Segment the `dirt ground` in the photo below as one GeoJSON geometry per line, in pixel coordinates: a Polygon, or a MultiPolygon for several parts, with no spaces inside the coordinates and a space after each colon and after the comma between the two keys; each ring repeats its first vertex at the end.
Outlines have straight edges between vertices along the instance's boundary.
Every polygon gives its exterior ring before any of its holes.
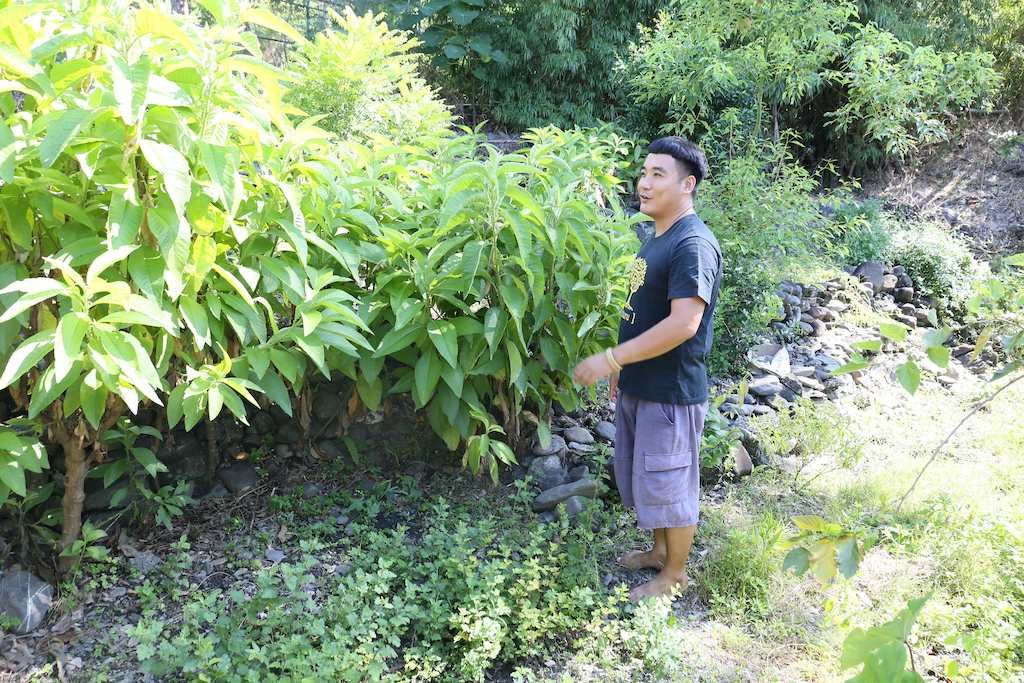
{"type": "Polygon", "coordinates": [[[921,150],[917,158],[901,163],[893,163],[862,184],[862,196],[882,199],[886,208],[908,210],[914,215],[933,220],[954,230],[968,238],[979,257],[1024,252],[1024,138],[1012,139],[1023,134],[1006,116],[975,119],[948,142],[921,150]]]}

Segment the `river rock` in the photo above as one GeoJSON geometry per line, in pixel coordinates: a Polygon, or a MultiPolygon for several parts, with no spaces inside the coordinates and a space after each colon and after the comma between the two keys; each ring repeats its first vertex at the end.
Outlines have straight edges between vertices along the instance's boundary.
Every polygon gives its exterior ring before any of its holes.
{"type": "Polygon", "coordinates": [[[563,437],[566,442],[586,445],[593,444],[595,440],[593,434],[588,430],[581,427],[569,427],[563,433],[563,437]]]}
{"type": "Polygon", "coordinates": [[[551,444],[545,449],[538,441],[533,450],[533,454],[540,457],[555,456],[559,458],[563,457],[567,452],[567,445],[562,436],[556,434],[551,436],[551,444]]]}
{"type": "Polygon", "coordinates": [[[166,465],[168,469],[167,475],[171,480],[182,479],[192,479],[201,477],[206,472],[208,456],[206,442],[193,433],[174,432],[171,437],[162,443],[157,453],[157,458],[166,465]]]}
{"type": "Polygon", "coordinates": [[[534,501],[532,507],[535,512],[540,512],[557,509],[558,504],[574,496],[582,496],[590,498],[595,498],[597,491],[597,484],[594,480],[586,478],[555,487],[542,492],[534,501]]]}
{"type": "Polygon", "coordinates": [[[753,394],[760,397],[764,397],[779,394],[784,388],[778,377],[771,375],[762,377],[751,380],[748,386],[748,390],[753,394]]]}
{"type": "Polygon", "coordinates": [[[614,423],[602,420],[597,423],[594,428],[594,434],[599,437],[614,443],[616,434],[616,427],[614,423]]]}
{"type": "Polygon", "coordinates": [[[340,393],[326,386],[323,390],[317,392],[312,405],[312,412],[315,417],[325,423],[333,419],[339,412],[343,402],[340,393]]]}
{"type": "Polygon", "coordinates": [[[236,493],[249,489],[256,485],[261,480],[261,476],[253,467],[246,463],[239,461],[233,461],[218,471],[218,477],[231,492],[236,493]]]}
{"type": "Polygon", "coordinates": [[[162,566],[164,561],[153,553],[144,553],[135,557],[129,558],[128,562],[132,568],[144,575],[162,566]]]}
{"type": "Polygon", "coordinates": [[[898,282],[897,276],[890,274],[885,274],[882,279],[881,292],[891,292],[896,289],[898,282]]]}
{"type": "Polygon", "coordinates": [[[274,436],[276,442],[282,444],[293,444],[298,442],[302,437],[302,431],[300,427],[290,422],[285,422],[279,426],[274,436]]]}
{"type": "Polygon", "coordinates": [[[853,276],[860,279],[862,283],[866,282],[871,285],[871,294],[876,294],[881,291],[883,284],[883,280],[886,269],[885,265],[877,261],[866,261],[859,265],[853,272],[853,276]]]}
{"type": "Polygon", "coordinates": [[[0,613],[9,618],[20,620],[12,629],[15,633],[25,634],[35,630],[41,623],[52,602],[54,591],[53,586],[25,571],[14,571],[0,579],[0,613]]]}

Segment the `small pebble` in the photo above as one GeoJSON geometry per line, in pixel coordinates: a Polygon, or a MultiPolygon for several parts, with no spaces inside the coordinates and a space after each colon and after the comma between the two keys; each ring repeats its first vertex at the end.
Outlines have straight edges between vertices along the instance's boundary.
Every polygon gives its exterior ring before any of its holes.
{"type": "Polygon", "coordinates": [[[265,553],[265,558],[269,561],[274,562],[275,564],[279,563],[285,559],[286,554],[282,551],[274,549],[268,549],[265,553]]]}

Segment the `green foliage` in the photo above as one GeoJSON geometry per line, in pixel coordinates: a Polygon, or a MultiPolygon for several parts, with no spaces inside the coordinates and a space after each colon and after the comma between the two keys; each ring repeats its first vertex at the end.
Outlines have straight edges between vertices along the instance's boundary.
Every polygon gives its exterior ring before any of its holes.
{"type": "Polygon", "coordinates": [[[939,299],[941,312],[961,318],[972,295],[972,283],[987,270],[975,260],[967,244],[963,239],[933,223],[923,221],[905,224],[891,233],[889,246],[884,253],[886,263],[904,266],[914,281],[916,290],[939,299]]]}
{"type": "Polygon", "coordinates": [[[405,32],[389,30],[380,17],[369,14],[359,17],[347,7],[343,17],[331,12],[339,30],[328,29],[290,54],[291,70],[300,84],[284,94],[284,101],[300,109],[307,115],[325,117],[318,120],[318,126],[346,138],[364,139],[371,134],[377,134],[400,143],[426,136],[447,134],[452,116],[444,104],[417,74],[419,57],[408,53],[421,44],[405,32]]]}
{"type": "Polygon", "coordinates": [[[840,265],[858,265],[866,261],[884,261],[890,246],[892,233],[899,229],[897,221],[882,213],[880,200],[869,200],[862,203],[851,203],[840,207],[833,218],[838,240],[836,246],[831,250],[840,265]]]}
{"type": "Polygon", "coordinates": [[[659,0],[627,0],[611,3],[587,3],[576,0],[397,0],[375,3],[393,19],[392,24],[402,28],[417,29],[424,44],[422,50],[430,58],[436,81],[462,102],[468,102],[476,115],[481,109],[502,125],[519,130],[545,125],[570,126],[590,126],[613,116],[617,105],[627,104],[616,73],[617,62],[635,36],[637,25],[653,19],[659,0]]]}
{"type": "Polygon", "coordinates": [[[824,77],[845,90],[846,100],[842,106],[826,114],[839,133],[850,132],[884,144],[886,153],[904,157],[917,146],[948,139],[949,129],[943,118],[947,111],[962,109],[998,88],[1001,79],[993,68],[994,58],[990,53],[960,50],[938,53],[931,45],[917,46],[902,42],[890,33],[868,24],[850,44],[844,59],[846,68],[829,72],[824,77]]]}
{"type": "Polygon", "coordinates": [[[28,490],[25,474],[26,471],[40,473],[49,467],[48,456],[43,444],[38,441],[38,434],[32,432],[31,425],[25,425],[24,421],[11,420],[8,424],[0,425],[0,506],[9,501],[12,493],[25,499],[34,493],[28,490]]]}
{"type": "MultiPolygon", "coordinates": [[[[596,350],[599,336],[613,329],[627,222],[613,201],[619,153],[628,146],[605,131],[535,131],[528,152],[507,156],[478,145],[478,136],[423,138],[419,146],[391,147],[379,141],[328,146],[330,134],[304,120],[293,126],[280,102],[281,83],[293,77],[261,61],[258,41],[242,24],[262,26],[303,42],[296,32],[270,13],[228,0],[204,2],[211,24],[204,27],[151,9],[91,2],[53,12],[46,3],[24,5],[36,20],[11,40],[20,52],[3,57],[6,76],[28,95],[23,108],[0,94],[8,154],[0,166],[5,208],[0,236],[0,291],[7,308],[0,317],[0,387],[10,387],[26,417],[56,425],[49,433],[64,446],[71,490],[82,481],[93,456],[84,449],[124,413],[165,404],[169,427],[183,421],[187,430],[227,409],[242,421],[259,392],[289,413],[310,372],[341,373],[355,380],[364,405],[376,410],[389,392],[411,392],[417,407],[426,407],[433,426],[451,448],[480,435],[472,458],[496,476],[496,462],[513,459],[498,430],[517,444],[523,407],[537,405],[536,415],[571,386],[568,370],[578,358],[596,350]]],[[[171,490],[159,494],[170,512],[182,499],[171,490]]],[[[3,453],[27,457],[19,435],[3,453]]],[[[78,533],[74,520],[65,520],[65,548],[78,533]]]]}
{"type": "Polygon", "coordinates": [[[748,350],[754,345],[766,341],[770,323],[779,310],[779,298],[772,292],[777,280],[774,271],[763,262],[754,258],[737,260],[728,258],[723,248],[723,273],[715,315],[715,338],[708,359],[708,373],[717,377],[742,373],[746,366],[748,350]]]}
{"type": "Polygon", "coordinates": [[[627,651],[635,653],[643,660],[645,667],[661,680],[672,680],[671,675],[678,669],[683,660],[678,631],[673,628],[678,622],[671,601],[666,599],[642,600],[635,608],[631,621],[624,624],[620,634],[624,646],[627,651]]]}
{"type": "Polygon", "coordinates": [[[793,523],[802,530],[800,534],[789,539],[783,544],[782,549],[790,549],[783,562],[782,570],[793,569],[798,576],[810,571],[813,577],[823,586],[828,585],[838,572],[848,579],[852,578],[857,572],[864,553],[855,532],[848,530],[837,524],[827,523],[819,517],[811,515],[803,515],[792,518],[793,523]],[[808,547],[793,547],[812,541],[808,547]]]}
{"type": "Polygon", "coordinates": [[[932,594],[908,603],[908,607],[900,612],[893,620],[881,626],[876,626],[866,630],[855,627],[844,643],[841,665],[844,669],[864,664],[862,672],[845,683],[924,683],[924,679],[914,670],[906,670],[909,640],[913,626],[925,604],[932,594]]]}
{"type": "Polygon", "coordinates": [[[728,510],[708,512],[702,531],[702,543],[706,543],[709,551],[695,583],[706,597],[714,614],[740,619],[766,615],[769,610],[768,598],[773,575],[780,569],[776,545],[786,529],[768,510],[761,519],[731,519],[725,515],[728,510]]]}
{"type": "Polygon", "coordinates": [[[995,65],[1004,81],[1000,99],[1020,111],[1024,80],[1024,35],[1021,31],[1024,6],[1015,0],[939,0],[928,3],[920,3],[909,0],[866,0],[861,3],[861,23],[873,23],[904,41],[916,45],[933,45],[939,50],[954,51],[965,49],[987,51],[995,57],[995,65]]]}
{"type": "Polygon", "coordinates": [[[544,654],[557,638],[582,629],[605,632],[604,620],[612,616],[624,597],[608,595],[601,589],[589,555],[590,531],[562,525],[511,527],[503,517],[507,510],[471,520],[442,499],[422,509],[431,526],[418,545],[407,543],[404,526],[389,532],[370,531],[360,537],[361,548],[352,554],[350,575],[327,579],[326,589],[313,592],[315,579],[309,571],[314,560],[258,571],[253,590],[208,591],[190,596],[178,626],[145,619],[132,629],[143,670],[156,674],[176,673],[186,680],[263,681],[338,680],[483,680],[484,672],[498,662],[544,654]]]}
{"type": "MultiPolygon", "coordinates": [[[[351,208],[336,230],[355,248],[365,289],[359,315],[374,332],[374,349],[361,352],[359,365],[341,368],[356,380],[357,395],[374,411],[388,392],[410,392],[417,408],[425,407],[433,428],[451,449],[484,431],[491,453],[474,450],[471,455],[496,476],[497,461],[510,455],[489,434],[500,426],[513,446],[524,436],[520,420],[526,407],[536,419],[556,397],[567,407],[579,401],[569,372],[578,359],[599,350],[602,336],[613,334],[629,255],[627,222],[616,202],[607,199],[615,192],[620,143],[608,139],[605,132],[546,129],[528,133],[529,149],[507,156],[469,136],[437,142],[437,149],[352,147],[361,165],[356,174],[372,188],[366,210],[351,208]],[[375,179],[393,174],[401,181],[397,189],[375,179]]],[[[324,205],[325,220],[338,222],[337,207],[324,205]]]]}
{"type": "Polygon", "coordinates": [[[824,67],[841,54],[846,40],[841,33],[855,12],[853,3],[800,2],[788,0],[754,3],[699,0],[695,2],[671,2],[671,11],[662,15],[653,31],[648,31],[631,56],[629,80],[639,101],[666,100],[668,121],[663,129],[694,136],[707,132],[716,100],[732,98],[737,90],[750,88],[749,108],[753,114],[751,133],[762,134],[762,116],[767,108],[798,105],[826,86],[822,74],[824,67]]]}
{"type": "Polygon", "coordinates": [[[82,559],[88,559],[95,562],[105,561],[109,554],[109,549],[97,543],[108,536],[107,532],[93,525],[91,521],[87,520],[83,523],[81,537],[62,551],[62,556],[78,558],[73,568],[73,574],[77,575],[81,568],[82,559]]]}
{"type": "MultiPolygon", "coordinates": [[[[80,4],[30,3],[22,7],[18,32],[7,26],[6,78],[27,95],[22,108],[6,92],[0,98],[7,153],[1,170],[5,210],[0,225],[3,294],[18,294],[0,317],[1,386],[10,387],[30,419],[61,420],[49,433],[64,446],[69,496],[81,482],[90,457],[82,449],[126,411],[136,413],[142,403],[168,406],[168,423],[193,426],[206,414],[214,419],[225,406],[243,422],[254,392],[263,392],[290,412],[288,387],[301,388],[307,363],[329,373],[327,358],[355,357],[354,344],[366,345],[349,293],[325,289],[344,278],[331,272],[335,259],[306,238],[304,205],[319,177],[298,175],[295,165],[328,134],[309,126],[291,127],[279,106],[280,81],[290,76],[261,61],[258,41],[241,24],[260,25],[302,39],[270,13],[226,0],[205,2],[214,23],[206,27],[147,8],[91,0],[80,4]]],[[[77,519],[65,519],[65,549],[77,534],[77,519]]]]}
{"type": "Polygon", "coordinates": [[[1024,253],[1002,259],[1004,270],[991,279],[974,282],[975,294],[967,304],[968,311],[977,319],[975,324],[982,326],[972,358],[976,358],[989,342],[993,340],[1005,363],[994,375],[992,379],[998,379],[1015,372],[1024,366],[1024,270],[1017,270],[1024,266],[1024,253]]]}
{"type": "Polygon", "coordinates": [[[831,225],[822,213],[838,199],[813,195],[819,178],[796,163],[786,144],[761,141],[742,154],[731,157],[727,146],[711,159],[714,171],[706,185],[702,185],[698,209],[703,220],[713,229],[723,252],[724,269],[716,315],[715,337],[708,368],[715,375],[744,371],[747,351],[751,346],[764,340],[769,324],[780,308],[773,288],[787,265],[826,245],[831,237],[831,225]]]}
{"type": "Polygon", "coordinates": [[[830,404],[817,404],[805,398],[799,398],[783,416],[759,417],[752,421],[752,425],[768,453],[780,457],[794,454],[799,462],[793,477],[798,480],[806,467],[817,458],[825,457],[829,461],[826,466],[851,467],[861,456],[861,439],[850,429],[850,419],[830,404]]]}
{"type": "Polygon", "coordinates": [[[650,107],[651,123],[662,124],[660,130],[698,136],[710,133],[719,138],[730,124],[743,123],[748,141],[770,136],[777,139],[781,130],[792,128],[814,149],[808,150],[814,161],[832,158],[848,171],[853,164],[880,161],[879,147],[901,157],[919,145],[947,137],[946,109],[960,108],[979,101],[998,87],[1000,80],[989,53],[958,48],[942,53],[927,45],[910,45],[871,24],[861,26],[854,21],[857,12],[855,4],[782,0],[757,3],[705,1],[674,3],[631,53],[626,75],[637,99],[650,107]]]}
{"type": "Polygon", "coordinates": [[[739,430],[731,426],[728,420],[719,412],[719,408],[728,394],[724,394],[713,401],[705,418],[703,429],[701,433],[700,464],[702,468],[717,468],[728,469],[734,462],[734,451],[739,441],[739,430]]]}

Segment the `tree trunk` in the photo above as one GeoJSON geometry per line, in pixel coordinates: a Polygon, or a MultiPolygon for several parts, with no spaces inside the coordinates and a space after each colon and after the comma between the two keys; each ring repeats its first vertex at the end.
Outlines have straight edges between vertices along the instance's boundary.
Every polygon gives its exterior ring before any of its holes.
{"type": "MultiPolygon", "coordinates": [[[[63,518],[61,535],[57,547],[59,553],[71,547],[81,536],[82,522],[82,511],[85,497],[84,482],[93,456],[85,451],[85,445],[91,429],[82,417],[78,415],[78,419],[62,422],[50,429],[50,437],[62,447],[65,459],[64,485],[65,489],[62,501],[63,518]]],[[[80,560],[80,555],[59,557],[59,569],[61,574],[66,576],[80,560]]]]}
{"type": "Polygon", "coordinates": [[[212,480],[216,472],[217,465],[219,464],[219,453],[215,436],[214,425],[207,414],[205,418],[205,425],[207,444],[207,467],[205,473],[198,481],[198,483],[206,484],[212,480]]]}
{"type": "MultiPolygon", "coordinates": [[[[85,419],[80,410],[64,419],[61,400],[55,401],[47,412],[52,425],[47,433],[51,440],[61,446],[65,459],[64,485],[65,491],[62,500],[63,519],[61,536],[57,544],[58,554],[69,548],[81,537],[82,523],[82,512],[85,498],[84,483],[88,470],[94,459],[93,453],[85,449],[97,440],[98,436],[110,429],[125,412],[126,406],[118,396],[110,395],[98,429],[93,429],[85,419]]],[[[80,555],[59,557],[58,571],[66,577],[80,560],[80,555]]]]}

